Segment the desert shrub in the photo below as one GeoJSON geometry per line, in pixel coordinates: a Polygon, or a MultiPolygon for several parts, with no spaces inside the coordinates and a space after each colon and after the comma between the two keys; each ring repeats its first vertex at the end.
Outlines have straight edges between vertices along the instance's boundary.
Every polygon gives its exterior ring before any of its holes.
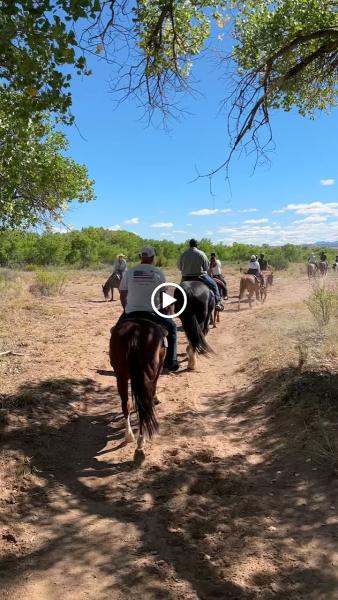
{"type": "Polygon", "coordinates": [[[41,270],[36,272],[36,276],[35,281],[29,288],[30,292],[34,295],[49,296],[54,296],[62,294],[64,290],[66,279],[66,274],[60,271],[53,271],[41,270]]]}
{"type": "Polygon", "coordinates": [[[269,259],[269,263],[273,268],[275,271],[283,270],[287,269],[289,265],[289,261],[287,257],[280,252],[275,252],[269,259]]]}
{"type": "Polygon", "coordinates": [[[331,318],[335,312],[337,307],[338,301],[337,293],[334,289],[324,285],[315,285],[313,291],[309,298],[305,302],[309,310],[320,327],[323,327],[329,324],[331,318]]]}

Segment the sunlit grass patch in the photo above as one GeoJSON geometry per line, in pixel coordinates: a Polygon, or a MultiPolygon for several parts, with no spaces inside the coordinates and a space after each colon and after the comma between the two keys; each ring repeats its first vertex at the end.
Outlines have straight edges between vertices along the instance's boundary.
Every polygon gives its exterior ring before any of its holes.
{"type": "Polygon", "coordinates": [[[36,272],[35,278],[35,282],[30,286],[29,290],[33,295],[40,296],[55,296],[63,294],[67,278],[65,273],[61,271],[40,270],[36,272]]]}

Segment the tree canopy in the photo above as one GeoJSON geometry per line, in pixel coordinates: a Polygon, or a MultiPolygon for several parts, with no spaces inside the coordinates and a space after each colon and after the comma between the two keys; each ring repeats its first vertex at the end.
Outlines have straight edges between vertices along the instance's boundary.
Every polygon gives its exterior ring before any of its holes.
{"type": "Polygon", "coordinates": [[[226,102],[232,151],[251,142],[259,153],[263,146],[259,134],[263,125],[269,125],[270,109],[279,108],[287,111],[296,106],[302,115],[313,116],[316,110],[329,109],[337,104],[338,42],[338,5],[331,0],[262,0],[234,1],[219,0],[50,0],[5,0],[1,3],[0,24],[2,33],[0,41],[0,85],[2,90],[20,93],[20,113],[29,118],[45,109],[58,113],[63,120],[72,122],[70,84],[72,72],[87,73],[86,57],[96,55],[112,64],[114,88],[120,100],[133,93],[150,111],[159,110],[166,114],[171,113],[180,93],[190,88],[192,63],[205,51],[213,52],[213,41],[217,44],[217,56],[221,64],[233,67],[230,77],[226,79],[224,94],[226,102]],[[232,51],[228,49],[231,36],[234,42],[232,51]]]}
{"type": "Polygon", "coordinates": [[[88,177],[87,168],[63,154],[68,145],[65,136],[53,128],[51,121],[42,115],[27,122],[24,116],[25,128],[21,120],[20,111],[15,110],[21,105],[16,93],[11,94],[5,91],[6,103],[3,102],[3,95],[0,91],[0,228],[15,227],[25,227],[38,224],[46,224],[52,221],[59,221],[71,200],[87,201],[94,199],[93,182],[88,177]]]}
{"type": "MultiPolygon", "coordinates": [[[[179,243],[167,240],[158,240],[144,239],[137,235],[126,231],[113,231],[102,228],[89,227],[84,229],[60,233],[47,232],[42,234],[32,232],[12,231],[0,231],[0,267],[20,267],[33,269],[37,266],[55,266],[73,268],[89,267],[93,268],[104,267],[110,268],[119,253],[125,254],[129,263],[136,263],[139,259],[139,252],[143,245],[148,244],[154,246],[156,253],[156,265],[163,267],[176,267],[178,257],[187,246],[187,242],[179,243]]],[[[208,239],[201,239],[198,246],[209,256],[211,252],[215,252],[222,261],[244,265],[253,253],[264,252],[269,263],[275,269],[285,269],[289,263],[300,262],[306,263],[312,248],[286,244],[281,247],[274,246],[238,243],[227,246],[221,243],[214,244],[208,239]]],[[[328,259],[333,261],[336,254],[336,248],[327,248],[328,259]]],[[[319,247],[314,247],[315,254],[319,253],[319,247]]]]}

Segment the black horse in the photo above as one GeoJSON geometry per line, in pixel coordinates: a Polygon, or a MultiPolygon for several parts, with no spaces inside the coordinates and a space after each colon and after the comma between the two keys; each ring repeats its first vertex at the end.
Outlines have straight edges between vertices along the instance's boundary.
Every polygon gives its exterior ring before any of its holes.
{"type": "MultiPolygon", "coordinates": [[[[188,340],[189,344],[187,348],[188,360],[188,368],[192,370],[196,368],[196,354],[210,354],[212,351],[206,340],[206,336],[209,330],[210,318],[213,312],[215,305],[215,299],[213,294],[209,288],[202,282],[198,280],[192,280],[190,281],[184,281],[180,284],[186,293],[187,297],[187,305],[180,317],[184,331],[188,340]]],[[[182,294],[176,289],[174,295],[176,300],[175,309],[176,312],[182,308],[183,304],[182,294]]]]}

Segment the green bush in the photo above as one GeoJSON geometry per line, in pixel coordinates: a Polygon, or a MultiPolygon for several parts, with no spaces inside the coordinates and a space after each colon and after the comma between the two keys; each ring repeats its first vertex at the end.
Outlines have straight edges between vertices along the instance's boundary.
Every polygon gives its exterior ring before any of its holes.
{"type": "Polygon", "coordinates": [[[338,298],[335,290],[324,285],[317,285],[314,288],[312,293],[309,298],[305,303],[319,326],[320,327],[324,327],[329,324],[331,318],[336,310],[338,298]]]}
{"type": "Polygon", "coordinates": [[[63,293],[66,281],[66,277],[65,273],[58,271],[53,271],[41,270],[36,272],[36,278],[34,283],[30,286],[29,290],[33,295],[48,296],[53,296],[60,295],[63,293]]]}

